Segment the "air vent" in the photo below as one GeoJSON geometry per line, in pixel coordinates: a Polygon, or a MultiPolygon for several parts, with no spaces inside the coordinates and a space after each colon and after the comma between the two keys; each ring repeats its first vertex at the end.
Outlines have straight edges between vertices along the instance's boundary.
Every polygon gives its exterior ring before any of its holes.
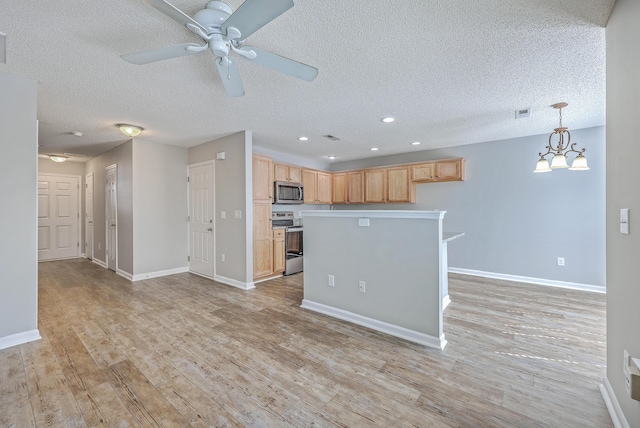
{"type": "Polygon", "coordinates": [[[331,140],[335,141],[339,141],[341,139],[337,137],[329,134],[326,135],[323,135],[323,137],[324,137],[331,140]]]}
{"type": "Polygon", "coordinates": [[[531,113],[531,108],[527,108],[525,109],[516,110],[515,112],[515,119],[529,118],[531,113]]]}
{"type": "Polygon", "coordinates": [[[0,33],[0,63],[5,64],[6,64],[6,36],[4,33],[0,33]]]}

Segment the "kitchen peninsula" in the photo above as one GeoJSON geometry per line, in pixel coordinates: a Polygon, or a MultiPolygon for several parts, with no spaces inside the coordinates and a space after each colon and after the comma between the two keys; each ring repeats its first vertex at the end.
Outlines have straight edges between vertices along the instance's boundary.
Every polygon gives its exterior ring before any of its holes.
{"type": "Polygon", "coordinates": [[[443,311],[448,299],[447,276],[447,243],[464,233],[442,233],[445,211],[377,210],[333,210],[329,211],[303,211],[305,226],[304,293],[302,307],[364,326],[434,348],[444,349],[446,342],[443,330],[443,311]]]}

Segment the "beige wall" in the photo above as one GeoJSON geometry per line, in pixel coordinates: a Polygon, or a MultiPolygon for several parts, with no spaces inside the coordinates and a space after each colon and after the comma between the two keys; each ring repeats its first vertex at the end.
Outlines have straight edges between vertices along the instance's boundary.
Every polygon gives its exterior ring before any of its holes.
{"type": "Polygon", "coordinates": [[[607,47],[607,211],[607,241],[606,248],[607,272],[607,376],[628,423],[633,427],[640,427],[640,401],[631,400],[626,391],[622,367],[623,350],[627,349],[635,358],[640,358],[640,266],[637,259],[640,254],[640,194],[637,187],[640,182],[640,169],[637,165],[640,158],[640,146],[638,142],[640,109],[638,101],[640,97],[640,2],[636,0],[617,0],[606,29],[607,47]],[[630,235],[624,235],[619,233],[619,212],[621,208],[630,208],[630,235]]]}
{"type": "Polygon", "coordinates": [[[36,82],[31,80],[0,72],[0,143],[3,147],[3,156],[7,160],[0,170],[0,219],[0,325],[0,348],[11,346],[11,338],[21,337],[20,341],[30,340],[25,336],[37,337],[37,155],[37,139],[36,82]]]}
{"type": "Polygon", "coordinates": [[[130,140],[111,150],[86,162],[86,174],[94,173],[94,258],[106,264],[105,247],[105,197],[106,167],[114,164],[117,165],[117,201],[118,241],[117,268],[131,275],[133,274],[133,172],[133,159],[132,155],[133,141],[130,140]]]}
{"type": "Polygon", "coordinates": [[[252,206],[251,187],[252,137],[250,131],[245,131],[189,148],[188,153],[188,164],[194,164],[214,160],[215,176],[215,240],[216,268],[215,275],[226,278],[246,284],[252,283],[253,258],[252,231],[252,206]],[[226,160],[216,160],[216,153],[225,152],[226,160]],[[234,213],[237,209],[243,214],[241,219],[234,218],[234,213]],[[226,261],[221,263],[219,254],[225,254],[226,261]],[[221,219],[220,211],[226,211],[226,219],[221,219]]]}
{"type": "Polygon", "coordinates": [[[133,275],[141,275],[187,267],[188,241],[187,216],[187,149],[166,145],[134,140],[133,147],[133,275]]]}

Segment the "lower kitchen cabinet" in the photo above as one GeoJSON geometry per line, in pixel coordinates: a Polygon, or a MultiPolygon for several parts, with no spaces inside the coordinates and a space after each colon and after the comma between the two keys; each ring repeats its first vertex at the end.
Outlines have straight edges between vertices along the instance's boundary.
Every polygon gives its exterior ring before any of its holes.
{"type": "Polygon", "coordinates": [[[271,224],[271,201],[262,202],[254,201],[253,206],[253,269],[254,279],[270,275],[273,273],[273,242],[271,224]]]}
{"type": "Polygon", "coordinates": [[[273,274],[280,274],[284,272],[285,268],[285,229],[273,229],[273,274]]]}

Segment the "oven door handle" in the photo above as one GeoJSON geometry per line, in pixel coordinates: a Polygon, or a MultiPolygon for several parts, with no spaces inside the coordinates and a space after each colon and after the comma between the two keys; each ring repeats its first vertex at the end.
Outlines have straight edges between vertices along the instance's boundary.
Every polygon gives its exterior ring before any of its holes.
{"type": "Polygon", "coordinates": [[[301,227],[287,227],[286,230],[286,232],[302,232],[303,230],[303,228],[301,227]]]}

